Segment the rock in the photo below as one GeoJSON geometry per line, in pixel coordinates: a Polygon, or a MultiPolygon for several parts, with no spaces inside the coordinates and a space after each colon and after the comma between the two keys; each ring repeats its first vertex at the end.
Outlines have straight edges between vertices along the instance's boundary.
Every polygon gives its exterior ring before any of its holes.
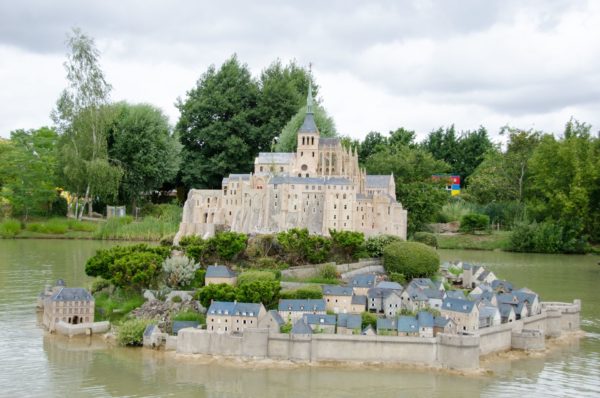
{"type": "Polygon", "coordinates": [[[145,290],[143,294],[143,297],[147,300],[156,300],[156,298],[153,292],[149,290],[145,290]]]}
{"type": "Polygon", "coordinates": [[[169,293],[166,298],[166,301],[172,301],[173,297],[178,296],[181,298],[182,302],[184,302],[191,301],[193,297],[192,296],[194,292],[192,291],[180,291],[174,290],[169,293]]]}

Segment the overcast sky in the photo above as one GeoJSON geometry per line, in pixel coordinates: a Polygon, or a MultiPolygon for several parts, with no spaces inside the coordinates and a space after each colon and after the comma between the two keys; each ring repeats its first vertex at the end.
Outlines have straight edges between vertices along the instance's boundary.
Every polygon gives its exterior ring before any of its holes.
{"type": "Polygon", "coordinates": [[[34,128],[50,124],[49,114],[66,83],[64,67],[66,33],[75,25],[95,39],[107,79],[113,86],[112,99],[151,103],[162,108],[175,125],[179,115],[173,103],[187,92],[211,63],[219,65],[234,53],[257,75],[274,59],[295,60],[303,66],[312,61],[323,104],[334,119],[340,133],[361,139],[370,130],[385,132],[402,126],[416,131],[421,139],[432,129],[454,123],[458,130],[474,129],[483,124],[495,138],[501,126],[508,125],[560,133],[571,116],[600,128],[600,1],[550,1],[491,0],[355,2],[351,1],[139,1],[24,0],[0,2],[0,137],[17,128],[34,128]]]}

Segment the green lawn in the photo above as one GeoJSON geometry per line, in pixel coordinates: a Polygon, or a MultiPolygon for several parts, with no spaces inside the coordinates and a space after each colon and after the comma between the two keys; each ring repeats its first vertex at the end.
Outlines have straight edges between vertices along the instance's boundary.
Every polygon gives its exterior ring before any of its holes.
{"type": "Polygon", "coordinates": [[[459,249],[482,250],[506,250],[508,247],[510,235],[510,231],[496,231],[490,234],[457,234],[453,235],[437,234],[438,246],[441,249],[459,249]]]}

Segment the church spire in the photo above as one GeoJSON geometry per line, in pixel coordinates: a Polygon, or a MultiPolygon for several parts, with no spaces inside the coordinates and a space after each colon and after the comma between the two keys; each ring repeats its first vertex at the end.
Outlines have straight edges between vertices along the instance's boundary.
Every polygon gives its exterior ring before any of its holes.
{"type": "Polygon", "coordinates": [[[309,83],[307,99],[307,114],[313,114],[313,106],[312,85],[312,65],[310,62],[309,67],[309,83]]]}

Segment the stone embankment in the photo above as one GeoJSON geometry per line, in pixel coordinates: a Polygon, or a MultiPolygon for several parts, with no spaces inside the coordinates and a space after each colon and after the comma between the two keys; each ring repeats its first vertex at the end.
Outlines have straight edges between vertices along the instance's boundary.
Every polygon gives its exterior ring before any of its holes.
{"type": "MultiPolygon", "coordinates": [[[[333,263],[325,263],[328,264],[334,264],[336,268],[337,272],[341,274],[342,278],[348,278],[355,275],[374,272],[377,273],[383,273],[382,263],[380,259],[361,259],[356,263],[339,264],[333,263]]],[[[326,264],[310,264],[307,265],[292,267],[281,272],[282,276],[293,278],[308,278],[318,276],[320,268],[326,264]]]]}
{"type": "Polygon", "coordinates": [[[55,332],[58,334],[70,337],[81,335],[88,335],[105,333],[109,331],[110,327],[110,322],[106,321],[89,323],[71,324],[61,321],[59,321],[55,326],[55,332]]]}
{"type": "Polygon", "coordinates": [[[169,340],[169,346],[175,346],[178,354],[196,354],[245,358],[285,360],[314,363],[323,362],[360,362],[410,364],[460,370],[475,370],[479,368],[480,356],[513,349],[526,350],[544,350],[546,337],[558,337],[564,332],[578,331],[581,305],[579,299],[571,303],[544,303],[541,314],[511,323],[482,329],[475,335],[460,335],[440,334],[433,338],[410,337],[319,334],[306,335],[274,333],[264,329],[248,329],[242,334],[217,333],[194,328],[180,330],[178,336],[169,340]]]}

